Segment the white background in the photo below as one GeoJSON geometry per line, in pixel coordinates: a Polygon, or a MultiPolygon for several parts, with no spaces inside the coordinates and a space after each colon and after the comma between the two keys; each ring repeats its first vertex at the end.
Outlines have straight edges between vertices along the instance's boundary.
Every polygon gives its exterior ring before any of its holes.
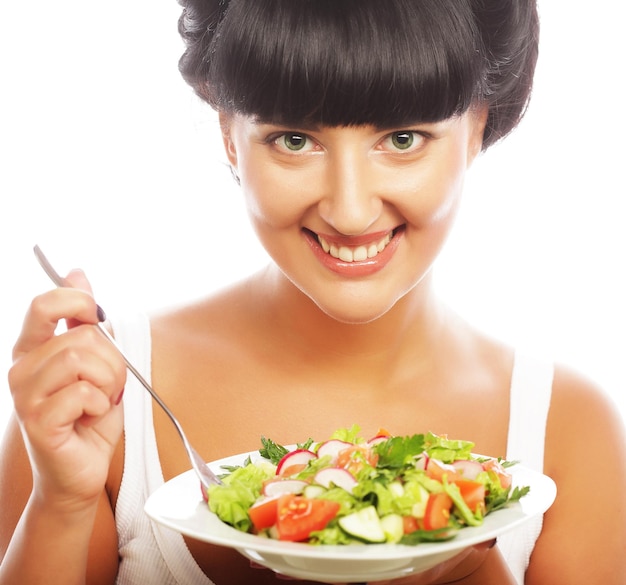
{"type": "MultiPolygon", "coordinates": [[[[111,313],[119,307],[136,307],[149,310],[203,295],[262,265],[267,260],[249,229],[239,194],[224,163],[213,114],[196,100],[177,73],[177,60],[182,48],[176,29],[179,8],[175,0],[110,0],[106,3],[32,1],[3,3],[0,9],[0,284],[0,431],[7,420],[11,402],[6,380],[13,345],[30,298],[51,286],[32,256],[32,246],[38,242],[62,272],[79,265],[88,272],[101,305],[111,313]]],[[[509,342],[568,363],[594,379],[613,396],[625,417],[626,348],[624,195],[626,121],[623,115],[624,10],[616,0],[598,0],[591,5],[581,0],[540,0],[544,33],[534,99],[525,121],[515,134],[482,157],[471,172],[457,226],[436,271],[441,292],[466,317],[509,342]]]]}

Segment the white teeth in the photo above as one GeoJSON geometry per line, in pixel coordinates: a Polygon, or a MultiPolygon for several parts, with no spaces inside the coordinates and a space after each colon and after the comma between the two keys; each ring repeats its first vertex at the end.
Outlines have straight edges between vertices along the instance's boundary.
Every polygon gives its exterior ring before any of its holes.
{"type": "Polygon", "coordinates": [[[349,263],[363,261],[369,258],[372,258],[384,250],[391,240],[392,234],[390,232],[380,240],[367,246],[364,245],[353,248],[346,246],[340,246],[327,242],[323,237],[318,235],[318,240],[324,252],[329,254],[333,257],[349,263]]]}
{"type": "Polygon", "coordinates": [[[368,256],[367,252],[367,248],[364,246],[360,246],[355,249],[353,253],[353,257],[354,261],[361,261],[366,260],[368,256]]]}
{"type": "Polygon", "coordinates": [[[339,249],[339,259],[340,259],[345,262],[353,262],[354,259],[352,250],[342,245],[339,249]]]}

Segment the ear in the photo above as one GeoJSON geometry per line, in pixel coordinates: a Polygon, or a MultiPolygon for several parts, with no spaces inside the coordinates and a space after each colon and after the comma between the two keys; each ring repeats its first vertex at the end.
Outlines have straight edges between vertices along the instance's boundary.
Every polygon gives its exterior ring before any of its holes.
{"type": "Polygon", "coordinates": [[[489,106],[485,104],[477,104],[471,108],[468,113],[470,125],[468,149],[467,166],[470,167],[474,160],[482,150],[484,133],[487,122],[489,110],[489,106]]]}
{"type": "Polygon", "coordinates": [[[233,120],[233,116],[222,112],[219,112],[219,120],[225,152],[233,171],[236,172],[237,168],[237,155],[235,145],[231,133],[233,120]]]}

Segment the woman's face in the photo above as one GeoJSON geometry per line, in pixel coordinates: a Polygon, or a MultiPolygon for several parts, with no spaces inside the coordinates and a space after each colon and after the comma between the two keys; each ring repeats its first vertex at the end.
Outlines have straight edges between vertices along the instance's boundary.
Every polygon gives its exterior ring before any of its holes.
{"type": "Polygon", "coordinates": [[[480,150],[485,114],[472,110],[464,115],[436,123],[381,130],[370,126],[342,127],[288,127],[261,123],[243,116],[221,117],[227,154],[240,179],[253,225],[262,244],[285,276],[327,314],[342,322],[365,323],[382,315],[424,279],[438,254],[451,227],[459,202],[466,169],[480,150]]]}

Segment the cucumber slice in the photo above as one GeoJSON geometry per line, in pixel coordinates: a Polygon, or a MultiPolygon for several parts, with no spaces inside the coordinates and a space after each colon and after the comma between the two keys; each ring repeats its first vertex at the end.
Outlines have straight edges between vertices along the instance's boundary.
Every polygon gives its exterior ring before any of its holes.
{"type": "Polygon", "coordinates": [[[373,543],[381,543],[386,541],[385,533],[380,519],[374,506],[369,506],[351,514],[338,518],[338,525],[348,534],[363,541],[373,543]]]}
{"type": "Polygon", "coordinates": [[[381,524],[386,537],[386,541],[392,543],[396,543],[400,541],[404,534],[404,526],[402,517],[398,514],[388,514],[381,519],[381,524]]]}
{"type": "Polygon", "coordinates": [[[325,493],[327,489],[321,486],[317,485],[308,485],[303,489],[303,494],[305,497],[313,499],[318,497],[325,493]]]}

